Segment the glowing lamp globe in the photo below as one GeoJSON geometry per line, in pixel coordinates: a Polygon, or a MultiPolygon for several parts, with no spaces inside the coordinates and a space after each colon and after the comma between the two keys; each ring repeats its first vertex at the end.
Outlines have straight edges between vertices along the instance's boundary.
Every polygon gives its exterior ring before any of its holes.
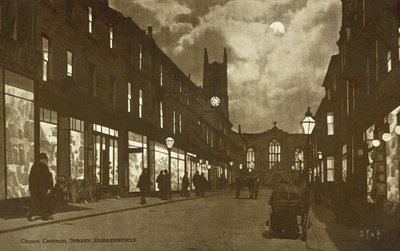
{"type": "Polygon", "coordinates": [[[168,137],[167,139],[166,137],[166,145],[168,149],[171,149],[173,146],[175,141],[174,140],[172,137],[168,137]]]}
{"type": "Polygon", "coordinates": [[[400,135],[400,125],[398,125],[394,128],[394,132],[398,135],[400,135]]]}
{"type": "Polygon", "coordinates": [[[382,134],[382,139],[384,142],[388,142],[392,140],[393,138],[392,134],[387,132],[382,134]]]}
{"type": "Polygon", "coordinates": [[[306,108],[308,109],[304,116],[306,116],[300,123],[301,128],[304,134],[309,135],[311,134],[314,128],[316,123],[314,119],[312,118],[312,114],[310,111],[310,107],[306,108]]]}
{"type": "Polygon", "coordinates": [[[376,139],[372,140],[372,145],[375,147],[379,147],[380,143],[380,141],[376,139]]]}

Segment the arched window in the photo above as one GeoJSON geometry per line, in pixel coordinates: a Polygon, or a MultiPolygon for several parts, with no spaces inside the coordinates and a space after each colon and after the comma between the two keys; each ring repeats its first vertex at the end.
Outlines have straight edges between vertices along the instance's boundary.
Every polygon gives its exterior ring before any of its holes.
{"type": "Polygon", "coordinates": [[[273,166],[281,161],[281,146],[279,141],[275,139],[274,139],[269,142],[269,159],[268,157],[269,163],[269,169],[272,169],[273,166]]]}
{"type": "Polygon", "coordinates": [[[303,150],[299,147],[297,147],[295,151],[295,163],[294,161],[295,165],[294,164],[295,168],[294,170],[302,170],[304,165],[303,166],[304,160],[304,155],[303,150]]]}
{"type": "Polygon", "coordinates": [[[253,148],[251,146],[247,151],[247,168],[252,169],[256,168],[255,167],[255,152],[253,148]]]}

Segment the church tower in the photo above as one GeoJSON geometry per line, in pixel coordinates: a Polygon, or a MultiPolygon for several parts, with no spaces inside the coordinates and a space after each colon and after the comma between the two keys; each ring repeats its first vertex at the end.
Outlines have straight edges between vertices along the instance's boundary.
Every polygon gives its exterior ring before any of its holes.
{"type": "Polygon", "coordinates": [[[209,63],[207,48],[205,48],[204,55],[204,61],[203,84],[203,89],[206,95],[207,100],[211,100],[211,98],[216,97],[220,100],[219,106],[215,108],[218,109],[225,115],[226,119],[229,119],[229,109],[227,87],[228,87],[227,78],[227,53],[226,48],[224,48],[223,55],[223,62],[219,63],[214,61],[213,63],[209,63]]]}

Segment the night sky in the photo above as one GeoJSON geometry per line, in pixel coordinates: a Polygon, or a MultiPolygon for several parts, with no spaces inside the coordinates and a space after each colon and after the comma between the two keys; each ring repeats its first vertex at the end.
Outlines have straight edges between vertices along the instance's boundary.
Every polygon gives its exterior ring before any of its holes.
{"type": "Polygon", "coordinates": [[[278,122],[278,127],[289,132],[300,132],[299,121],[303,119],[307,106],[315,113],[324,94],[322,84],[330,58],[334,54],[338,52],[336,43],[338,39],[341,19],[341,0],[335,0],[135,0],[109,0],[110,6],[128,16],[144,30],[150,25],[153,29],[153,35],[157,44],[177,65],[184,73],[191,73],[192,79],[197,85],[202,85],[203,57],[204,48],[207,47],[210,62],[217,61],[221,63],[225,46],[228,52],[228,89],[230,109],[230,118],[236,129],[240,123],[244,132],[262,132],[272,128],[274,120],[278,122]],[[285,28],[285,33],[275,32],[269,26],[276,21],[281,22],[285,28]]]}

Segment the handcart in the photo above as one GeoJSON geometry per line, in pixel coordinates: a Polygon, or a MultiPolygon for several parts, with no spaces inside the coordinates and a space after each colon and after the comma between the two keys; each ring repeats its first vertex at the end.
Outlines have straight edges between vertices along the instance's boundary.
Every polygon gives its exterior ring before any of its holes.
{"type": "Polygon", "coordinates": [[[296,239],[300,238],[305,241],[309,224],[308,206],[308,196],[304,189],[299,189],[299,187],[291,185],[287,185],[285,186],[280,186],[272,192],[269,203],[269,220],[266,224],[270,223],[269,228],[269,233],[271,237],[284,237],[296,239]]]}

